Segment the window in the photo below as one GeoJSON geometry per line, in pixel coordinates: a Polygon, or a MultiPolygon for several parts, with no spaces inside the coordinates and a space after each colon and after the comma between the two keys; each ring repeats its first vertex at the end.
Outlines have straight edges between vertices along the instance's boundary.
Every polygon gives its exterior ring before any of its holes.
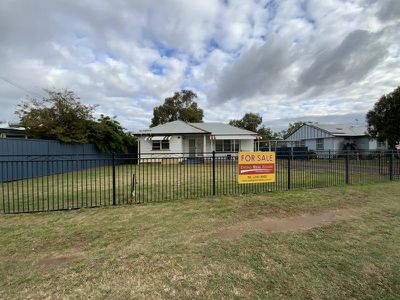
{"type": "Polygon", "coordinates": [[[216,140],[215,148],[216,152],[234,152],[239,151],[239,141],[237,140],[216,140]]]}
{"type": "Polygon", "coordinates": [[[224,140],[224,152],[230,152],[231,150],[231,140],[224,140]]]}
{"type": "Polygon", "coordinates": [[[386,148],[386,143],[384,142],[379,142],[378,140],[377,144],[377,148],[382,149],[382,148],[386,148]]]}
{"type": "Polygon", "coordinates": [[[316,142],[316,150],[324,150],[324,139],[317,139],[316,142]]]}
{"type": "Polygon", "coordinates": [[[152,141],[152,150],[168,150],[170,149],[170,145],[169,140],[163,140],[161,141],[152,141]]]}
{"type": "Polygon", "coordinates": [[[237,152],[240,150],[239,147],[239,140],[234,140],[233,143],[233,147],[232,151],[237,152]]]}
{"type": "Polygon", "coordinates": [[[306,147],[306,140],[301,140],[300,143],[300,147],[306,147]]]}
{"type": "Polygon", "coordinates": [[[216,152],[222,152],[223,150],[223,140],[216,140],[216,152]]]}

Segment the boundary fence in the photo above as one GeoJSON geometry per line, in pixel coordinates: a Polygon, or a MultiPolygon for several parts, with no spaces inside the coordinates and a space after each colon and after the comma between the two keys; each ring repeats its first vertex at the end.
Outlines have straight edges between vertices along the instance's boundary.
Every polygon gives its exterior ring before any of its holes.
{"type": "Polygon", "coordinates": [[[82,167],[78,164],[52,164],[51,161],[66,160],[73,158],[79,161],[92,158],[108,158],[110,155],[105,155],[92,144],[68,144],[53,140],[30,139],[11,138],[0,139],[0,162],[10,161],[15,162],[8,165],[4,164],[5,168],[0,168],[0,182],[5,181],[18,180],[38,176],[46,176],[62,172],[74,171],[82,167]],[[48,161],[48,163],[43,163],[43,161],[48,161]]]}
{"type": "Polygon", "coordinates": [[[400,179],[400,161],[398,152],[346,151],[335,152],[328,151],[303,155],[295,155],[285,154],[277,155],[276,166],[276,183],[237,184],[237,153],[230,152],[218,153],[213,152],[194,157],[188,153],[171,153],[163,155],[147,154],[141,158],[138,154],[116,155],[93,154],[89,156],[63,155],[41,156],[15,156],[11,159],[0,156],[0,169],[2,173],[0,187],[0,210],[4,213],[19,213],[75,209],[80,208],[137,203],[167,201],[180,199],[233,194],[264,193],[274,191],[284,191],[292,189],[326,187],[338,185],[372,183],[400,179]],[[12,172],[23,171],[27,176],[16,180],[12,172]]]}

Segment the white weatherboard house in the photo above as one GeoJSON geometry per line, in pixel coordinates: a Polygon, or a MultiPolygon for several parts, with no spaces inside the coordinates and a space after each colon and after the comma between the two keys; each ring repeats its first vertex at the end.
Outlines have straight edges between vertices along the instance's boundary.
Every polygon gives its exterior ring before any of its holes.
{"type": "Polygon", "coordinates": [[[371,139],[367,132],[367,127],[359,125],[329,124],[304,124],[284,140],[289,141],[293,146],[306,147],[310,150],[318,151],[329,150],[335,151],[348,150],[385,150],[388,145],[384,142],[378,142],[374,139],[371,139]]]}
{"type": "Polygon", "coordinates": [[[217,155],[221,155],[225,152],[250,151],[254,151],[254,142],[258,137],[257,133],[239,128],[223,123],[189,123],[178,120],[140,131],[134,136],[138,137],[140,156],[143,159],[149,158],[182,157],[183,152],[186,157],[203,157],[205,153],[210,153],[215,150],[217,155]]]}

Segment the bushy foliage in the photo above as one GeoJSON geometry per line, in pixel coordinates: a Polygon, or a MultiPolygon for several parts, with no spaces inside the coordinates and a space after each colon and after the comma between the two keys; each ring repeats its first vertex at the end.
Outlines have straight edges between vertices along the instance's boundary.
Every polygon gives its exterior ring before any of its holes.
{"type": "Polygon", "coordinates": [[[389,146],[393,148],[400,143],[400,87],[397,87],[394,91],[386,95],[383,95],[375,104],[372,110],[367,113],[368,131],[371,137],[376,138],[379,142],[388,141],[389,146]]]}
{"type": "Polygon", "coordinates": [[[26,128],[27,135],[31,138],[56,140],[66,143],[94,143],[101,151],[108,152],[119,152],[126,153],[129,147],[135,145],[135,138],[130,134],[126,133],[120,124],[115,118],[111,118],[103,115],[97,120],[93,117],[93,113],[96,106],[92,105],[85,105],[80,102],[80,98],[75,95],[74,92],[67,90],[45,90],[49,96],[41,99],[32,99],[21,103],[17,108],[16,113],[20,119],[20,125],[26,128]]]}
{"type": "Polygon", "coordinates": [[[249,112],[251,113],[247,113],[241,118],[243,119],[236,119],[230,120],[229,124],[233,126],[248,130],[254,132],[258,133],[262,138],[262,140],[272,140],[277,138],[277,134],[275,133],[269,128],[262,125],[262,119],[261,115],[254,113],[249,112]]]}
{"type": "Polygon", "coordinates": [[[153,113],[153,117],[151,123],[151,127],[177,120],[181,120],[187,122],[203,122],[203,118],[204,114],[202,109],[198,107],[198,104],[193,100],[197,98],[197,96],[193,91],[189,90],[183,90],[179,92],[175,92],[174,96],[165,99],[164,104],[160,106],[154,108],[153,113]]]}

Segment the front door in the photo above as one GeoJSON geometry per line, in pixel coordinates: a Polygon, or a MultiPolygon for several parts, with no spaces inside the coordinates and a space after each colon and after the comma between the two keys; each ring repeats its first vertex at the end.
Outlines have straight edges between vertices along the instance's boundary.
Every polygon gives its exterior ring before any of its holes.
{"type": "Polygon", "coordinates": [[[195,157],[196,153],[196,140],[194,139],[189,139],[189,157],[195,157]]]}

